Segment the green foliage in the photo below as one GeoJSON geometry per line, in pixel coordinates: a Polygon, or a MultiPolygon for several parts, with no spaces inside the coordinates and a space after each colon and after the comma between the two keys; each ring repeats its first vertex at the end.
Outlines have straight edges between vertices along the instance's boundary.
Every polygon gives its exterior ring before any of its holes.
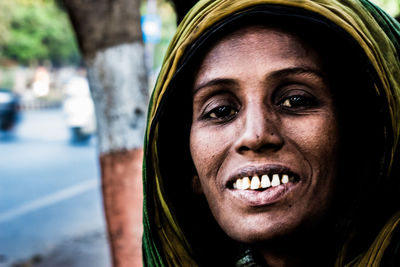
{"type": "Polygon", "coordinates": [[[400,11],[400,0],[372,0],[372,2],[373,2],[379,6],[391,15],[394,16],[395,16],[399,15],[400,11]]]}
{"type": "Polygon", "coordinates": [[[157,45],[156,43],[154,59],[154,67],[157,68],[161,66],[165,53],[169,45],[169,43],[173,36],[176,30],[177,19],[173,7],[167,2],[164,1],[158,4],[158,14],[160,15],[162,22],[161,40],[157,45]]]}
{"type": "Polygon", "coordinates": [[[0,9],[0,17],[6,16],[8,18],[0,21],[0,28],[6,29],[4,38],[0,40],[0,58],[15,60],[22,64],[29,64],[33,62],[37,62],[50,61],[54,64],[58,65],[63,64],[78,63],[80,59],[78,49],[73,32],[66,13],[52,0],[22,1],[24,0],[5,0],[6,9],[0,9]]]}

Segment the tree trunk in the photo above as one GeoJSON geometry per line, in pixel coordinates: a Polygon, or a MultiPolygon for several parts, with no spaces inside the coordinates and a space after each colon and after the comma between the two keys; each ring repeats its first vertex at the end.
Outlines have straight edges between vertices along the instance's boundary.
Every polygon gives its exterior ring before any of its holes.
{"type": "Polygon", "coordinates": [[[139,0],[64,0],[63,2],[71,18],[88,72],[88,78],[95,105],[98,130],[98,143],[102,180],[103,198],[113,260],[113,265],[117,267],[130,266],[141,266],[142,204],[142,182],[141,177],[142,149],[148,98],[147,77],[144,62],[144,48],[141,38],[139,0]]]}

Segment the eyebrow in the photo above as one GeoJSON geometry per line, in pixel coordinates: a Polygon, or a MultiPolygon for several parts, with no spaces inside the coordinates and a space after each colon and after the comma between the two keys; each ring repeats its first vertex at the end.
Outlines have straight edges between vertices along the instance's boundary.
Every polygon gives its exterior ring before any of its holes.
{"type": "MultiPolygon", "coordinates": [[[[318,69],[308,67],[304,66],[304,67],[300,66],[300,67],[287,68],[274,71],[270,74],[269,73],[268,78],[270,78],[277,79],[286,77],[292,75],[298,75],[305,74],[315,76],[324,79],[324,76],[322,72],[318,69]]],[[[233,79],[225,78],[217,78],[209,81],[207,81],[193,88],[193,95],[194,95],[200,90],[203,88],[207,87],[216,86],[233,86],[237,84],[233,79]]]]}
{"type": "Polygon", "coordinates": [[[193,88],[193,95],[203,88],[207,87],[216,86],[233,86],[237,84],[234,80],[226,78],[218,78],[207,81],[193,88]]]}
{"type": "Polygon", "coordinates": [[[279,78],[283,78],[292,75],[296,75],[305,74],[319,77],[320,78],[324,80],[325,76],[321,70],[305,66],[301,66],[299,67],[287,68],[279,70],[273,72],[269,75],[268,76],[276,79],[279,78]]]}

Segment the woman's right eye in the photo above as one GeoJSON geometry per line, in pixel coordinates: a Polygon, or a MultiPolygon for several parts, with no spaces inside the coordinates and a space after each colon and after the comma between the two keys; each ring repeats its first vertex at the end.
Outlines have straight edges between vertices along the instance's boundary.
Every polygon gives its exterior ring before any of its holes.
{"type": "Polygon", "coordinates": [[[232,117],[237,114],[238,111],[234,108],[231,106],[219,106],[215,108],[214,108],[206,114],[206,117],[213,119],[228,119],[232,117]]]}

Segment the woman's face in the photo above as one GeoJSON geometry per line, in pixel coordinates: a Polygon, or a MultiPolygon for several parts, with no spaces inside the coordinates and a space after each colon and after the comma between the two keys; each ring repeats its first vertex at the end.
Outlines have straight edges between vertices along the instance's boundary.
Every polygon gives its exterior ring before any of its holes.
{"type": "Polygon", "coordinates": [[[202,62],[194,79],[193,92],[193,118],[190,135],[190,151],[200,181],[197,190],[205,194],[214,217],[225,232],[235,240],[250,243],[287,236],[296,229],[303,227],[312,227],[325,213],[331,201],[336,177],[338,137],[338,122],[332,97],[323,73],[321,60],[314,50],[294,35],[276,28],[251,26],[237,31],[217,42],[208,52],[202,62]]]}

